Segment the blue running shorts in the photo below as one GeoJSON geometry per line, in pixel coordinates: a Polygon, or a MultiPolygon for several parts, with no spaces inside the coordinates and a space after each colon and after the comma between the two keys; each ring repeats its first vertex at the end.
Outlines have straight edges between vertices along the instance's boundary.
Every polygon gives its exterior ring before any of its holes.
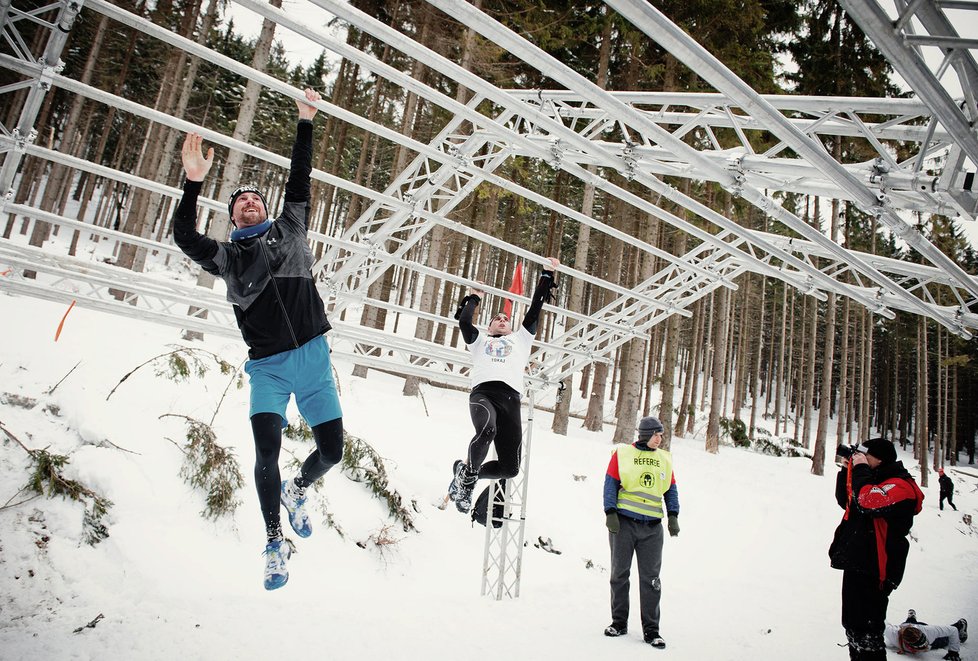
{"type": "Polygon", "coordinates": [[[246,361],[245,370],[250,378],[250,416],[266,412],[279,414],[286,426],[286,411],[290,396],[294,394],[299,412],[310,427],[342,417],[342,413],[332,370],[328,345],[324,336],[319,336],[298,348],[258,359],[246,361]]]}

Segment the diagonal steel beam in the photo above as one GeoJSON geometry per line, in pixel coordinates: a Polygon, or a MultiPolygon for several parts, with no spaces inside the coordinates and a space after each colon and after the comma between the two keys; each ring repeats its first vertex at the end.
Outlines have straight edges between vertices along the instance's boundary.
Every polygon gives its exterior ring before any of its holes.
{"type": "MultiPolygon", "coordinates": [[[[507,93],[350,6],[333,0],[312,0],[319,6],[332,12],[341,18],[476,92],[506,108],[522,108],[524,121],[535,129],[547,132],[585,152],[595,149],[593,145],[551,118],[538,112],[527,111],[525,104],[511,97],[507,93]]],[[[642,210],[646,211],[723,250],[729,250],[729,246],[717,241],[713,236],[663,210],[649,201],[579,167],[565,162],[560,162],[556,165],[584,181],[642,210]]],[[[686,196],[655,178],[644,176],[635,178],[654,192],[688,209],[727,230],[741,232],[745,230],[714,210],[686,196]]],[[[866,307],[879,311],[873,299],[865,299],[800,260],[755,238],[751,240],[759,249],[775,252],[778,258],[790,266],[804,271],[822,287],[852,297],[866,307]]],[[[779,278],[779,270],[770,268],[764,261],[756,260],[753,265],[761,272],[779,278]]],[[[473,9],[462,3],[453,3],[452,8],[462,12],[473,9]]],[[[470,24],[477,26],[479,19],[491,20],[480,12],[476,12],[477,19],[470,24]]],[[[618,170],[624,174],[630,174],[624,162],[618,170]]],[[[780,209],[772,200],[766,200],[764,204],[780,209]]],[[[465,14],[465,21],[472,21],[472,15],[465,14]]],[[[516,37],[503,29],[510,37],[516,37]]],[[[689,148],[680,142],[684,150],[689,148]]]]}
{"type": "MultiPolygon", "coordinates": [[[[916,51],[907,43],[905,30],[898,29],[876,0],[839,0],[847,13],[876,45],[891,64],[929,107],[958,145],[959,144],[974,164],[978,164],[978,138],[971,123],[916,51]]],[[[975,84],[976,71],[972,60],[962,87],[975,84]]],[[[954,32],[948,21],[945,28],[954,32]]]]}

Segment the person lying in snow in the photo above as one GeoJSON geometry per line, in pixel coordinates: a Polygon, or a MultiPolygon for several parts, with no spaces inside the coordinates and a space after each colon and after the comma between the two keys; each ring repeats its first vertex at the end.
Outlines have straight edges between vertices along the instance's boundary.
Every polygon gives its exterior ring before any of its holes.
{"type": "Polygon", "coordinates": [[[914,654],[930,650],[947,649],[947,654],[942,658],[952,661],[959,661],[960,643],[967,641],[967,621],[963,618],[950,625],[929,625],[917,620],[915,611],[911,609],[908,613],[906,621],[899,625],[886,624],[884,638],[886,646],[896,650],[901,654],[914,654]]]}

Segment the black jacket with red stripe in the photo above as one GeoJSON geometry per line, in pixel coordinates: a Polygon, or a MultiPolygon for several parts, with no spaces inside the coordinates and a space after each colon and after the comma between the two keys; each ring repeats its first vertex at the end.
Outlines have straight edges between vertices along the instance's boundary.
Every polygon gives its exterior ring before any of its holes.
{"type": "Polygon", "coordinates": [[[865,572],[879,577],[881,589],[894,590],[902,580],[909,548],[908,535],[913,523],[913,517],[922,510],[923,493],[900,461],[880,465],[874,470],[864,463],[853,466],[850,481],[848,465],[842,468],[837,476],[836,495],[838,503],[847,511],[836,531],[829,552],[832,568],[850,571],[865,572]]]}

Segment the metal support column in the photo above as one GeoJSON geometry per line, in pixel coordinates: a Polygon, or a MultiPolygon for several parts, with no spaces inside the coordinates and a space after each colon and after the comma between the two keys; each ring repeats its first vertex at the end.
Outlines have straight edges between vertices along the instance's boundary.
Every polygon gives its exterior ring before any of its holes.
{"type": "MultiPolygon", "coordinates": [[[[0,169],[0,198],[5,199],[12,199],[12,184],[23,157],[25,145],[32,144],[36,136],[35,123],[46,94],[51,87],[50,76],[62,70],[63,64],[60,58],[72,26],[82,6],[81,0],[63,1],[56,22],[51,25],[51,33],[44,51],[38,63],[42,68],[41,74],[32,85],[20,114],[17,125],[11,132],[17,146],[8,152],[0,169]]],[[[13,24],[10,20],[10,12],[7,8],[3,13],[4,23],[0,29],[15,31],[13,24]]]]}
{"type": "Polygon", "coordinates": [[[533,426],[535,401],[535,390],[531,388],[529,392],[528,413],[524,432],[520,474],[506,481],[502,518],[493,517],[493,505],[500,485],[498,480],[492,481],[488,504],[484,559],[481,595],[491,594],[498,601],[504,597],[519,598],[525,530],[526,506],[530,466],[529,460],[533,426]],[[502,524],[497,528],[494,524],[498,522],[502,524]]]}

